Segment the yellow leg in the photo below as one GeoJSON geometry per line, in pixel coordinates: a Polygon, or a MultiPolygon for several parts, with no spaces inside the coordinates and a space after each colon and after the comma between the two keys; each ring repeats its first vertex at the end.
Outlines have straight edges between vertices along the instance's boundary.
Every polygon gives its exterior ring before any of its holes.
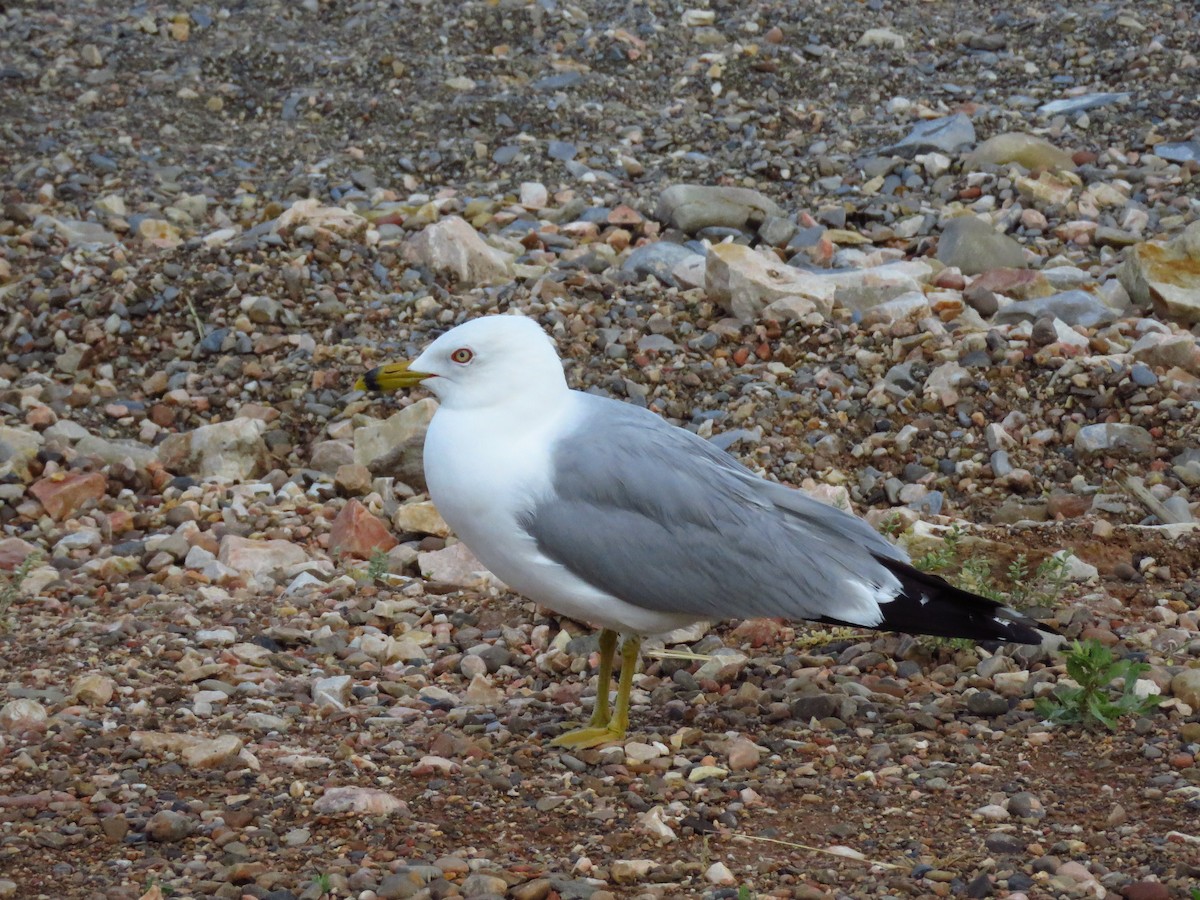
{"type": "Polygon", "coordinates": [[[611,679],[612,659],[617,637],[616,632],[606,629],[600,635],[601,664],[596,706],[589,726],[564,733],[552,741],[552,745],[575,749],[583,749],[623,739],[628,729],[629,701],[633,676],[637,667],[641,638],[634,636],[626,636],[622,645],[622,664],[618,688],[615,713],[609,716],[608,687],[611,679]]]}
{"type": "Polygon", "coordinates": [[[617,644],[618,636],[615,631],[608,629],[603,629],[599,637],[600,662],[598,671],[597,692],[593,715],[589,723],[590,727],[604,727],[608,725],[610,718],[609,691],[612,677],[613,660],[617,644]]]}
{"type": "Polygon", "coordinates": [[[630,635],[625,638],[622,647],[622,664],[616,701],[616,709],[608,724],[608,730],[623,739],[628,729],[630,698],[633,677],[638,666],[641,637],[630,635]]]}

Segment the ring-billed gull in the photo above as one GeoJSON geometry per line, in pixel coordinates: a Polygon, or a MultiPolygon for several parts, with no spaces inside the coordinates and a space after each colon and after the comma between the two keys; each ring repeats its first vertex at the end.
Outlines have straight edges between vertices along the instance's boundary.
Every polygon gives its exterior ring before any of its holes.
{"type": "Polygon", "coordinates": [[[630,689],[642,638],[701,620],[759,617],[782,617],[931,635],[1026,643],[1041,642],[1038,623],[1009,608],[961,590],[911,566],[907,556],[859,518],[756,475],[704,439],[640,407],[569,389],[554,344],[532,319],[498,314],[469,321],[436,338],[415,360],[374,368],[355,387],[383,391],[423,384],[440,399],[424,445],[425,474],[431,498],[442,516],[485,566],[517,592],[555,611],[601,627],[599,685],[590,725],[558,737],[559,746],[586,747],[621,738],[627,731],[630,689]],[[616,708],[610,712],[608,692],[618,634],[624,636],[616,708]]]}

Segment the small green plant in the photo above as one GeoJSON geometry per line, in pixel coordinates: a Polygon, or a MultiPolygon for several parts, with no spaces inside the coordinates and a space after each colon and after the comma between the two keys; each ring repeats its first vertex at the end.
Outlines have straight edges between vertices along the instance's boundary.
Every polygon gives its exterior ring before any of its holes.
{"type": "Polygon", "coordinates": [[[157,876],[151,874],[147,876],[146,880],[143,887],[143,893],[149,893],[156,885],[160,893],[163,897],[172,897],[175,893],[175,889],[170,885],[165,883],[157,876]]]}
{"type": "Polygon", "coordinates": [[[913,561],[913,565],[920,570],[928,572],[941,572],[954,568],[959,562],[963,534],[961,528],[957,525],[953,525],[943,536],[941,545],[913,561]]]}
{"type": "Polygon", "coordinates": [[[322,894],[329,894],[332,889],[332,881],[329,875],[325,873],[319,873],[314,876],[313,884],[321,890],[322,894]]]}
{"type": "Polygon", "coordinates": [[[9,574],[0,573],[0,633],[6,633],[9,627],[8,616],[8,610],[12,604],[20,595],[21,586],[32,570],[40,564],[43,556],[35,551],[28,556],[9,574]]]}
{"type": "Polygon", "coordinates": [[[384,575],[388,572],[389,562],[388,554],[376,547],[372,552],[368,562],[366,573],[368,580],[372,582],[379,580],[384,575]]]}
{"type": "Polygon", "coordinates": [[[1140,698],[1134,691],[1139,676],[1149,669],[1148,665],[1127,659],[1117,660],[1109,649],[1094,639],[1084,642],[1075,641],[1066,655],[1067,674],[1078,686],[1061,685],[1051,696],[1039,699],[1036,705],[1037,713],[1057,725],[1078,723],[1090,726],[1101,724],[1115,732],[1122,716],[1147,714],[1157,707],[1161,698],[1155,695],[1140,698]],[[1121,693],[1114,694],[1109,685],[1118,678],[1122,680],[1121,693]]]}
{"type": "Polygon", "coordinates": [[[962,529],[956,525],[944,533],[941,544],[913,561],[913,565],[920,570],[939,574],[963,589],[1018,609],[1034,605],[1055,605],[1068,579],[1072,551],[1068,549],[1056,555],[1049,556],[1031,570],[1028,558],[1025,554],[1018,554],[1006,568],[1002,579],[996,579],[992,563],[984,559],[964,553],[962,529]],[[1008,582],[1005,589],[1000,586],[999,581],[1008,582]]]}
{"type": "Polygon", "coordinates": [[[740,885],[738,889],[737,900],[755,900],[755,895],[747,885],[740,885]]]}
{"type": "Polygon", "coordinates": [[[904,530],[904,522],[901,516],[895,512],[891,512],[879,523],[878,528],[881,534],[893,540],[898,539],[904,530]]]}

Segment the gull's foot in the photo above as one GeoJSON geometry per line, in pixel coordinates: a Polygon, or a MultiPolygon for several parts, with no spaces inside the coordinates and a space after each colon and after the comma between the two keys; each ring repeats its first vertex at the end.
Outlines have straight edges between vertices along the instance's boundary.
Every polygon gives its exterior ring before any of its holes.
{"type": "Polygon", "coordinates": [[[617,729],[610,726],[589,726],[567,732],[553,739],[550,743],[554,746],[570,749],[587,749],[623,740],[627,734],[625,729],[617,729]]]}

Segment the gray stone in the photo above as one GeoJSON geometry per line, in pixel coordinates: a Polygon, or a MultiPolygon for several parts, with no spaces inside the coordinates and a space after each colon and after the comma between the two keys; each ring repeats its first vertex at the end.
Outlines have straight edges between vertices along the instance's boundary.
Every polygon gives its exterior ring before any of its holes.
{"type": "Polygon", "coordinates": [[[318,443],[314,446],[308,462],[309,467],[317,471],[332,475],[336,474],[337,470],[343,466],[355,463],[354,447],[348,442],[340,440],[326,440],[318,443]]]}
{"type": "Polygon", "coordinates": [[[1159,158],[1178,163],[1189,162],[1200,162],[1200,141],[1164,143],[1155,146],[1153,152],[1159,158]]]}
{"type": "Polygon", "coordinates": [[[665,285],[672,287],[680,287],[675,269],[682,265],[704,264],[704,257],[689,248],[667,241],[656,241],[637,248],[631,252],[622,265],[622,270],[635,276],[639,281],[648,276],[653,276],[665,285]]]}
{"type": "Polygon", "coordinates": [[[975,144],[976,138],[975,130],[969,117],[962,112],[955,115],[919,122],[906,137],[885,151],[910,157],[922,152],[935,151],[953,153],[975,144]]]}
{"type": "Polygon", "coordinates": [[[998,324],[1009,324],[1025,321],[1036,321],[1045,317],[1057,318],[1071,326],[1094,328],[1113,322],[1118,318],[1117,313],[1093,295],[1081,290],[1072,290],[1037,299],[1014,302],[996,312],[994,321],[998,324]]]}
{"type": "Polygon", "coordinates": [[[1069,116],[1095,108],[1112,104],[1121,101],[1127,100],[1132,96],[1128,93],[1099,92],[1101,93],[1090,93],[1046,103],[1038,108],[1038,113],[1043,116],[1049,116],[1064,115],[1069,116]]]}
{"type": "Polygon", "coordinates": [[[134,440],[118,439],[109,440],[90,433],[78,441],[75,449],[79,455],[98,459],[107,465],[130,464],[137,470],[144,470],[152,463],[159,459],[159,451],[155,448],[134,440]]]}
{"type": "Polygon", "coordinates": [[[818,720],[834,716],[839,709],[843,698],[830,694],[815,694],[815,695],[800,697],[791,702],[791,713],[794,718],[803,722],[807,722],[814,718],[818,720]]]}
{"type": "Polygon", "coordinates": [[[157,812],[146,822],[145,833],[150,840],[165,843],[173,843],[181,841],[191,834],[193,827],[193,820],[187,816],[171,810],[164,809],[157,812]]]}
{"type": "Polygon", "coordinates": [[[987,716],[995,716],[1002,715],[1009,710],[1008,701],[1003,697],[989,690],[980,690],[970,696],[967,700],[967,707],[970,712],[976,715],[987,716]]]}
{"type": "Polygon", "coordinates": [[[957,267],[964,275],[974,275],[998,268],[1027,268],[1028,264],[1020,244],[998,231],[988,222],[972,215],[953,218],[944,227],[937,251],[937,259],[947,266],[957,267]]]}
{"type": "Polygon", "coordinates": [[[757,191],[745,188],[725,187],[689,184],[678,184],[667,188],[660,196],[654,217],[690,234],[706,227],[717,226],[741,229],[748,225],[758,226],[769,217],[783,215],[783,211],[774,201],[757,191]]]}

